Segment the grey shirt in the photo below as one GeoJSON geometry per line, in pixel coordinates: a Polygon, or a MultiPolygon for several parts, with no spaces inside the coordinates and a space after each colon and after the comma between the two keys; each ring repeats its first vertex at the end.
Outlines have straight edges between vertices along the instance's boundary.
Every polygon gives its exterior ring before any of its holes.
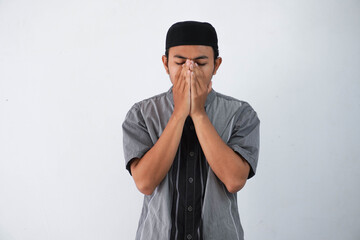
{"type": "MultiPolygon", "coordinates": [[[[205,105],[206,113],[219,135],[226,144],[245,159],[249,163],[251,168],[249,178],[255,174],[257,165],[259,150],[259,118],[253,108],[246,102],[224,95],[212,90],[208,95],[205,105]]],[[[127,114],[123,126],[123,142],[126,168],[130,171],[130,161],[135,158],[141,158],[156,142],[165,128],[173,111],[174,104],[172,93],[172,87],[166,92],[134,104],[127,114]]],[[[209,166],[204,192],[201,214],[203,239],[210,240],[226,239],[230,240],[235,239],[240,240],[245,239],[240,221],[237,203],[237,194],[228,192],[224,184],[219,180],[209,166]]],[[[144,195],[144,201],[136,236],[136,240],[169,239],[171,228],[171,212],[173,201],[172,197],[175,190],[171,181],[172,167],[166,176],[151,195],[144,195]]],[[[175,158],[181,155],[177,154],[175,158]]]]}

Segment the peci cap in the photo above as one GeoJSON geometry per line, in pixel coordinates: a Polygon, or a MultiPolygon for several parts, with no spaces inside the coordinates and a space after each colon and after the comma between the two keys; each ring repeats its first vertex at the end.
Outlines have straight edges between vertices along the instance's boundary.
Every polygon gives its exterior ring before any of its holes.
{"type": "Polygon", "coordinates": [[[188,21],[184,21],[182,22],[178,22],[172,25],[169,29],[166,36],[166,49],[170,49],[168,48],[181,45],[201,45],[210,46],[217,50],[218,50],[218,42],[217,35],[215,29],[211,24],[206,22],[188,21]]]}

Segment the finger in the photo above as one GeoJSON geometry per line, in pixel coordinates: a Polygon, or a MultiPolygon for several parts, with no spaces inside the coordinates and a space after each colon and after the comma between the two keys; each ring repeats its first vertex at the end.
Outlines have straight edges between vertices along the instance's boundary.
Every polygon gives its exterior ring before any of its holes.
{"type": "Polygon", "coordinates": [[[195,71],[196,67],[193,72],[193,76],[195,80],[195,86],[198,94],[200,94],[206,89],[206,85],[205,87],[201,78],[200,78],[198,74],[199,72],[200,71],[196,70],[195,71]]]}
{"type": "Polygon", "coordinates": [[[195,64],[191,59],[189,66],[189,68],[192,72],[194,68],[194,64],[195,64]]]}
{"type": "Polygon", "coordinates": [[[178,69],[178,70],[175,75],[175,78],[173,83],[174,87],[177,87],[180,79],[181,77],[182,72],[182,68],[178,69]]]}
{"type": "Polygon", "coordinates": [[[177,74],[176,72],[174,83],[173,83],[175,87],[179,86],[183,77],[184,73],[185,73],[184,68],[185,68],[185,64],[183,64],[179,69],[178,67],[177,74]]]}
{"type": "Polygon", "coordinates": [[[179,85],[180,85],[182,90],[186,89],[185,88],[186,83],[185,85],[185,83],[187,76],[186,77],[187,73],[187,69],[186,71],[187,68],[185,64],[183,64],[182,72],[181,73],[181,77],[179,85]]]}
{"type": "Polygon", "coordinates": [[[182,90],[184,89],[184,82],[186,78],[186,66],[187,65],[183,64],[181,70],[180,68],[179,78],[178,76],[176,87],[177,87],[182,90]]]}
{"type": "Polygon", "coordinates": [[[185,84],[186,82],[186,87],[189,88],[190,91],[191,79],[191,71],[189,70],[187,70],[187,74],[185,84]]]}
{"type": "Polygon", "coordinates": [[[199,85],[197,77],[196,77],[194,72],[192,70],[191,75],[191,85],[192,93],[193,91],[194,95],[198,95],[199,93],[200,88],[199,85]]]}
{"type": "Polygon", "coordinates": [[[197,63],[196,62],[193,70],[195,74],[197,80],[201,88],[204,88],[204,78],[203,73],[200,68],[199,68],[197,63]]]}
{"type": "Polygon", "coordinates": [[[212,82],[211,80],[208,86],[208,95],[211,91],[212,89],[212,82]]]}
{"type": "MultiPolygon", "coordinates": [[[[184,65],[183,72],[183,80],[182,78],[183,89],[187,88],[188,87],[190,88],[191,74],[190,69],[189,71],[190,67],[190,61],[188,58],[184,65]]],[[[188,90],[190,91],[190,89],[188,90]]]]}
{"type": "Polygon", "coordinates": [[[189,60],[187,60],[183,65],[182,74],[183,72],[183,80],[186,80],[187,72],[189,70],[190,66],[189,60]]]}
{"type": "Polygon", "coordinates": [[[193,70],[196,74],[197,76],[202,77],[203,73],[197,63],[195,63],[193,69],[193,70]]]}

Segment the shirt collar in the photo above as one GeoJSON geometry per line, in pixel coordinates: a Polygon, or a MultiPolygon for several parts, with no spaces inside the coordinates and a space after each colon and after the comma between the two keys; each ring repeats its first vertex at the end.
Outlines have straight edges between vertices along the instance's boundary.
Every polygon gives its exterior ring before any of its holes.
{"type": "MultiPolygon", "coordinates": [[[[216,91],[212,89],[211,89],[210,93],[208,95],[205,103],[205,107],[206,107],[214,100],[216,95],[216,91]]],[[[171,102],[174,107],[174,103],[172,89],[174,87],[171,87],[167,92],[166,94],[168,98],[171,102]]]]}

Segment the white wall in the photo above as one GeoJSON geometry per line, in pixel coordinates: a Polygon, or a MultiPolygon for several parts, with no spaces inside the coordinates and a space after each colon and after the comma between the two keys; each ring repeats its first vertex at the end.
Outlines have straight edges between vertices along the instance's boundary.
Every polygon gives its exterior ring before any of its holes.
{"type": "Polygon", "coordinates": [[[195,1],[158,1],[84,0],[50,1],[0,0],[0,240],[96,240],[134,239],[143,199],[125,168],[122,149],[122,134],[121,125],[127,111],[134,102],[167,90],[171,85],[161,63],[167,29],[176,21],[190,20],[209,21],[217,30],[223,63],[214,79],[214,90],[248,101],[255,108],[261,120],[261,150],[257,174],[238,195],[241,218],[247,239],[300,240],[304,239],[351,240],[360,239],[360,147],[360,2],[355,0],[311,0],[195,1]]]}

